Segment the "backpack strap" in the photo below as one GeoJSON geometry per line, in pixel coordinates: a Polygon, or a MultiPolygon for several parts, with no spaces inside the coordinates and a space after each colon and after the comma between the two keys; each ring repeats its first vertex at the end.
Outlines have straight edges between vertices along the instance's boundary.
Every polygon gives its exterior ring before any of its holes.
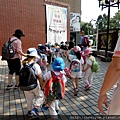
{"type": "Polygon", "coordinates": [[[33,62],[33,63],[27,65],[34,71],[35,71],[33,67],[33,65],[36,63],[33,62]]]}
{"type": "Polygon", "coordinates": [[[15,39],[11,41],[10,42],[11,38],[8,39],[10,40],[8,40],[10,44],[14,42],[15,40],[19,40],[17,39],[15,39]]]}
{"type": "MultiPolygon", "coordinates": [[[[51,70],[51,75],[53,79],[54,80],[56,76],[54,72],[52,71],[51,70]]],[[[63,78],[62,77],[63,75],[60,71],[60,73],[57,77],[63,78]]]]}

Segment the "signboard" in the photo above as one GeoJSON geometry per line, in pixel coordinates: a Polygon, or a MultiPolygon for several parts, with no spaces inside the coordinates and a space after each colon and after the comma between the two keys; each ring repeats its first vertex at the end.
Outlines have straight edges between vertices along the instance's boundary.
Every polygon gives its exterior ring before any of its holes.
{"type": "Polygon", "coordinates": [[[51,5],[46,5],[46,10],[47,26],[47,43],[51,43],[53,44],[57,42],[58,43],[63,42],[61,41],[66,42],[67,40],[67,8],[60,7],[51,5]]]}
{"type": "Polygon", "coordinates": [[[70,13],[70,31],[80,31],[80,13],[70,13]]]}
{"type": "MultiPolygon", "coordinates": [[[[114,47],[115,48],[118,37],[118,33],[116,32],[111,32],[109,33],[108,42],[108,50],[110,51],[114,51],[114,47]]],[[[99,33],[98,42],[98,50],[105,50],[106,48],[107,37],[107,33],[99,33]]]]}

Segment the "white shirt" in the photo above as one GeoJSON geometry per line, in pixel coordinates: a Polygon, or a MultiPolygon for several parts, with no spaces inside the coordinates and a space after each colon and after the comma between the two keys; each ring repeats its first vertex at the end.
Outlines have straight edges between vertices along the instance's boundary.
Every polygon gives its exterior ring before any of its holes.
{"type": "MultiPolygon", "coordinates": [[[[89,57],[86,57],[86,64],[84,65],[85,69],[84,67],[85,70],[87,66],[87,64],[91,66],[92,66],[92,59],[91,61],[89,57]]],[[[90,67],[89,69],[91,69],[90,67]]]]}
{"type": "Polygon", "coordinates": [[[119,37],[115,48],[114,51],[113,57],[120,57],[120,37],[119,37]]]}

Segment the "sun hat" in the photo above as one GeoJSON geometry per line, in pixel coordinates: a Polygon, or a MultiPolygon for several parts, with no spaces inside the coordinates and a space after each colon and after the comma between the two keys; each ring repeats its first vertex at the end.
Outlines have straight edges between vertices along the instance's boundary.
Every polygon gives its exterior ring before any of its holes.
{"type": "Polygon", "coordinates": [[[74,49],[74,53],[75,52],[81,51],[81,48],[78,46],[74,46],[73,51],[74,49]]]}
{"type": "Polygon", "coordinates": [[[65,66],[64,60],[60,57],[56,57],[58,58],[55,58],[54,63],[53,61],[52,67],[54,71],[60,71],[64,70],[65,66]]]}
{"type": "Polygon", "coordinates": [[[23,30],[18,29],[14,31],[16,32],[12,35],[15,36],[16,35],[25,36],[22,31],[23,30]]]}
{"type": "Polygon", "coordinates": [[[88,48],[84,51],[84,55],[88,55],[92,53],[91,49],[89,48],[88,48]]]}
{"type": "Polygon", "coordinates": [[[37,52],[36,48],[29,48],[27,51],[28,56],[33,56],[37,58],[40,58],[37,52]]]}

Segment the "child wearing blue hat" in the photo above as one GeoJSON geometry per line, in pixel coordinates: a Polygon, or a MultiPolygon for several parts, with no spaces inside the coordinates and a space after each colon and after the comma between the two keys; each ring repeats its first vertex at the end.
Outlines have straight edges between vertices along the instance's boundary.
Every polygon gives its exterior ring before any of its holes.
{"type": "MultiPolygon", "coordinates": [[[[64,61],[61,57],[57,57],[57,59],[56,57],[52,65],[53,70],[52,71],[54,72],[55,76],[59,76],[61,73],[61,71],[63,71],[65,67],[65,65],[64,61]]],[[[55,99],[57,100],[53,100],[50,105],[49,108],[49,112],[51,116],[53,119],[57,119],[58,115],[57,117],[59,109],[58,103],[59,105],[59,100],[55,99]]],[[[42,89],[44,89],[47,82],[51,79],[52,75],[51,73],[53,72],[49,71],[45,74],[46,79],[44,83],[43,84],[42,89]]],[[[67,81],[67,80],[64,74],[62,74],[62,79],[64,83],[67,81]]]]}

